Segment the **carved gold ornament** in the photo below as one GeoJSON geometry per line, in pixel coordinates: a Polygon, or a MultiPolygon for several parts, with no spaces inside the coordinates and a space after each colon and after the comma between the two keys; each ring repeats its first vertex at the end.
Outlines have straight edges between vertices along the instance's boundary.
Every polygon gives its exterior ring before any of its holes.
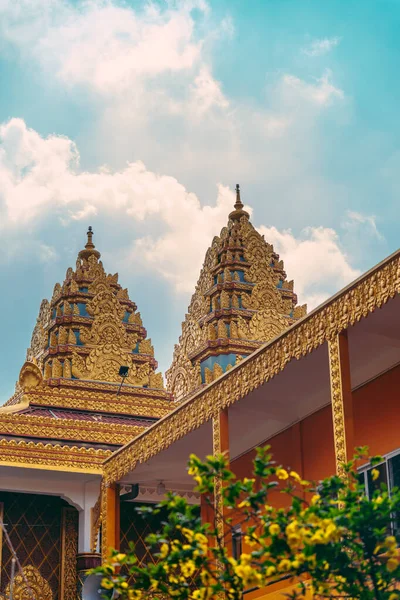
{"type": "Polygon", "coordinates": [[[137,307],[129,298],[128,292],[118,284],[118,274],[106,274],[98,252],[95,248],[92,239],[93,232],[89,230],[87,243],[84,249],[79,253],[75,270],[68,268],[64,283],[55,285],[51,302],[43,301],[32,338],[31,346],[28,352],[28,360],[40,359],[42,372],[45,379],[67,379],[76,378],[91,381],[120,382],[119,370],[121,366],[129,366],[129,373],[125,383],[137,386],[163,387],[162,375],[155,373],[154,349],[143,328],[140,315],[135,313],[137,307]]]}
{"type": "Polygon", "coordinates": [[[62,600],[76,600],[77,582],[77,572],[76,567],[78,547],[78,513],[76,509],[67,507],[63,509],[62,518],[61,561],[60,586],[60,596],[62,600]]]}
{"type": "MultiPolygon", "coordinates": [[[[13,600],[32,600],[32,592],[35,600],[53,600],[53,595],[49,583],[43,578],[38,570],[33,565],[29,565],[22,568],[23,574],[19,573],[14,577],[13,596],[13,600]]],[[[10,584],[8,584],[5,591],[6,598],[10,597],[10,584]]]]}
{"type": "Polygon", "coordinates": [[[336,471],[339,476],[345,475],[344,466],[348,459],[346,447],[345,420],[341,370],[340,361],[340,357],[339,336],[337,334],[333,339],[328,341],[329,359],[329,365],[331,388],[331,396],[333,423],[335,452],[336,467],[336,471]]]}
{"type": "MultiPolygon", "coordinates": [[[[297,299],[293,291],[293,282],[286,281],[283,263],[273,249],[253,227],[241,202],[238,188],[236,208],[230,215],[228,226],[222,229],[219,237],[215,237],[211,246],[207,252],[197,285],[182,326],[182,333],[175,348],[171,367],[167,372],[167,388],[174,396],[175,400],[180,401],[200,387],[194,365],[211,356],[218,356],[223,350],[223,354],[250,354],[259,346],[259,342],[266,342],[278,335],[306,313],[306,307],[296,307],[297,299]],[[242,340],[242,348],[238,348],[238,340],[242,340]]],[[[205,384],[216,379],[224,370],[219,364],[205,370],[205,384]]]]}
{"type": "Polygon", "coordinates": [[[62,446],[58,444],[46,444],[40,443],[0,439],[0,448],[1,464],[10,465],[16,465],[24,467],[39,468],[50,470],[80,472],[97,474],[102,472],[102,466],[105,459],[113,453],[109,450],[79,447],[62,446]]]}

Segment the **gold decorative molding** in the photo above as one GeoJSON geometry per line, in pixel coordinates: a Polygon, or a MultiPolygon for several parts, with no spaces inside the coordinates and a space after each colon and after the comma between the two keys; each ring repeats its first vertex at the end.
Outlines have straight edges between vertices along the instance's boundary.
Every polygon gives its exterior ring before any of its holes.
{"type": "Polygon", "coordinates": [[[2,439],[0,442],[0,465],[17,466],[49,470],[65,471],[101,474],[103,461],[113,453],[108,450],[89,448],[64,446],[58,445],[11,440],[2,439]]]}
{"type": "Polygon", "coordinates": [[[77,572],[76,567],[78,547],[78,512],[75,508],[63,508],[62,519],[61,554],[60,589],[60,598],[63,600],[76,600],[77,588],[77,572]]]}
{"type": "MultiPolygon", "coordinates": [[[[172,405],[170,394],[162,389],[133,387],[125,384],[122,388],[117,399],[118,384],[112,384],[105,382],[90,382],[79,380],[50,379],[47,383],[25,392],[21,389],[10,399],[5,403],[4,407],[15,406],[20,403],[27,404],[99,411],[117,414],[126,414],[159,418],[169,413],[172,405]]],[[[0,415],[4,408],[0,407],[0,415]]]]}
{"type": "MultiPolygon", "coordinates": [[[[224,510],[222,488],[222,482],[220,478],[214,478],[214,500],[215,522],[215,526],[220,544],[224,545],[224,527],[223,512],[224,510]]],[[[213,454],[214,456],[222,453],[221,436],[221,431],[220,414],[218,414],[213,416],[212,423],[213,454]]]]}
{"type": "Polygon", "coordinates": [[[100,513],[101,527],[101,551],[102,561],[105,562],[109,558],[108,535],[108,521],[110,517],[108,513],[108,498],[107,489],[111,484],[106,484],[104,478],[103,478],[101,486],[101,492],[100,501],[101,509],[100,513]]]}
{"type": "MultiPolygon", "coordinates": [[[[49,584],[35,567],[31,565],[26,565],[22,570],[23,574],[19,573],[14,577],[13,595],[12,593],[13,600],[31,600],[31,590],[35,599],[46,600],[53,600],[53,594],[49,584]]],[[[10,584],[8,584],[5,591],[5,596],[6,598],[10,597],[10,584]]]]}
{"type": "Polygon", "coordinates": [[[252,391],[268,381],[282,371],[289,362],[294,359],[298,360],[333,338],[343,330],[364,318],[396,295],[400,290],[400,250],[347,288],[291,327],[274,340],[266,344],[242,361],[222,377],[199,391],[193,397],[179,405],[176,409],[105,461],[104,468],[105,482],[115,482],[134,469],[136,464],[145,462],[173,443],[212,418],[216,411],[221,410],[242,399],[252,391]]]}
{"type": "Polygon", "coordinates": [[[339,476],[344,476],[344,471],[343,466],[348,460],[346,448],[346,437],[345,424],[344,403],[340,357],[340,353],[339,336],[337,335],[328,342],[329,366],[332,410],[336,467],[336,471],[339,476]]]}
{"type": "Polygon", "coordinates": [[[97,552],[98,540],[101,526],[102,522],[102,492],[100,491],[99,497],[95,504],[91,509],[91,552],[97,552]]]}
{"type": "Polygon", "coordinates": [[[129,441],[147,428],[146,426],[142,426],[122,424],[74,419],[56,419],[49,417],[19,414],[0,414],[0,435],[24,436],[32,438],[68,440],[84,442],[89,442],[109,444],[122,445],[129,441]]]}

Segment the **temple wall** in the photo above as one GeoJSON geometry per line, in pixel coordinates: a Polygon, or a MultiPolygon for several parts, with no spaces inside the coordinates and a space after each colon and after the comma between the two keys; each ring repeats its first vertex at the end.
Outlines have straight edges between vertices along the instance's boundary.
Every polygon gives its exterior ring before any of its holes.
{"type": "MultiPolygon", "coordinates": [[[[353,398],[354,434],[355,446],[369,446],[369,453],[385,455],[400,448],[399,424],[400,420],[400,366],[397,366],[354,391],[353,398]]],[[[316,481],[335,473],[335,460],[331,406],[328,405],[265,442],[270,445],[274,460],[286,467],[294,469],[306,479],[316,481]]],[[[245,600],[283,598],[283,593],[290,593],[293,587],[282,581],[268,588],[250,591],[244,595],[245,600]]],[[[252,471],[252,461],[256,453],[252,450],[231,462],[232,471],[240,478],[249,477],[252,471]]],[[[283,506],[283,496],[277,493],[270,496],[270,502],[276,506],[283,506]]],[[[248,547],[242,549],[248,552],[248,547]]]]}
{"type": "MultiPolygon", "coordinates": [[[[397,450],[400,446],[399,428],[400,416],[400,365],[354,391],[353,398],[355,446],[369,445],[370,454],[385,454],[397,450]]],[[[331,407],[328,405],[273,437],[265,443],[270,445],[274,460],[286,467],[294,468],[307,480],[318,480],[335,473],[335,459],[333,445],[333,432],[331,407]]],[[[238,477],[250,477],[255,450],[250,451],[231,462],[231,468],[238,477]]]]}
{"type": "Polygon", "coordinates": [[[353,392],[353,408],[355,428],[355,442],[357,446],[369,445],[370,454],[386,454],[400,448],[399,424],[400,420],[400,365],[389,371],[353,392]]]}
{"type": "MultiPolygon", "coordinates": [[[[327,406],[316,412],[273,437],[265,443],[271,446],[274,461],[298,471],[305,479],[318,480],[335,472],[335,460],[333,444],[333,432],[331,408],[327,406]]],[[[252,450],[231,462],[232,471],[239,477],[250,477],[252,470],[252,462],[256,452],[252,450]]],[[[279,496],[276,497],[279,502],[279,496]]]]}

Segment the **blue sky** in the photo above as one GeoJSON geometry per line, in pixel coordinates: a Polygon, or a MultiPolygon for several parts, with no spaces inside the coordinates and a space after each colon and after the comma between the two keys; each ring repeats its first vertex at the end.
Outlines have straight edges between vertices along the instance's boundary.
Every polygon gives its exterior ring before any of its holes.
{"type": "Polygon", "coordinates": [[[0,277],[3,348],[0,366],[0,402],[12,394],[42,299],[51,296],[54,283],[61,280],[84,242],[86,227],[91,224],[107,271],[117,272],[142,314],[162,370],[166,370],[207,247],[226,221],[237,181],[242,185],[243,199],[252,209],[252,220],[284,259],[289,279],[294,278],[300,301],[313,307],[398,247],[400,177],[398,52],[400,0],[248,0],[182,0],[178,2],[123,2],[116,0],[2,0],[0,6],[0,277]]]}

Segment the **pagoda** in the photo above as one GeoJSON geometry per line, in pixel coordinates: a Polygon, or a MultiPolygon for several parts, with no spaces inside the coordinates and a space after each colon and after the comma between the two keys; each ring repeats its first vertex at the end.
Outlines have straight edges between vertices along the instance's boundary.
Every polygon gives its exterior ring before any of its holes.
{"type": "Polygon", "coordinates": [[[86,246],[78,254],[75,270],[68,268],[63,284],[56,284],[50,301],[42,301],[25,362],[21,370],[14,395],[0,410],[0,444],[3,453],[21,454],[21,462],[36,455],[39,464],[48,464],[62,460],[65,465],[81,463],[83,469],[90,466],[99,468],[106,457],[168,413],[171,407],[171,396],[164,388],[162,374],[156,372],[157,366],[152,345],[135,304],[118,282],[118,274],[106,274],[98,252],[93,243],[93,230],[89,227],[86,246]]]}
{"type": "Polygon", "coordinates": [[[206,254],[204,263],[182,327],[182,333],[174,350],[173,361],[167,373],[167,387],[177,401],[182,400],[203,385],[213,381],[263,344],[269,341],[306,314],[306,305],[298,306],[293,281],[287,281],[283,263],[274,249],[256,230],[252,224],[241,200],[239,184],[237,185],[234,209],[230,214],[227,226],[222,229],[219,237],[215,237],[206,254]]]}

